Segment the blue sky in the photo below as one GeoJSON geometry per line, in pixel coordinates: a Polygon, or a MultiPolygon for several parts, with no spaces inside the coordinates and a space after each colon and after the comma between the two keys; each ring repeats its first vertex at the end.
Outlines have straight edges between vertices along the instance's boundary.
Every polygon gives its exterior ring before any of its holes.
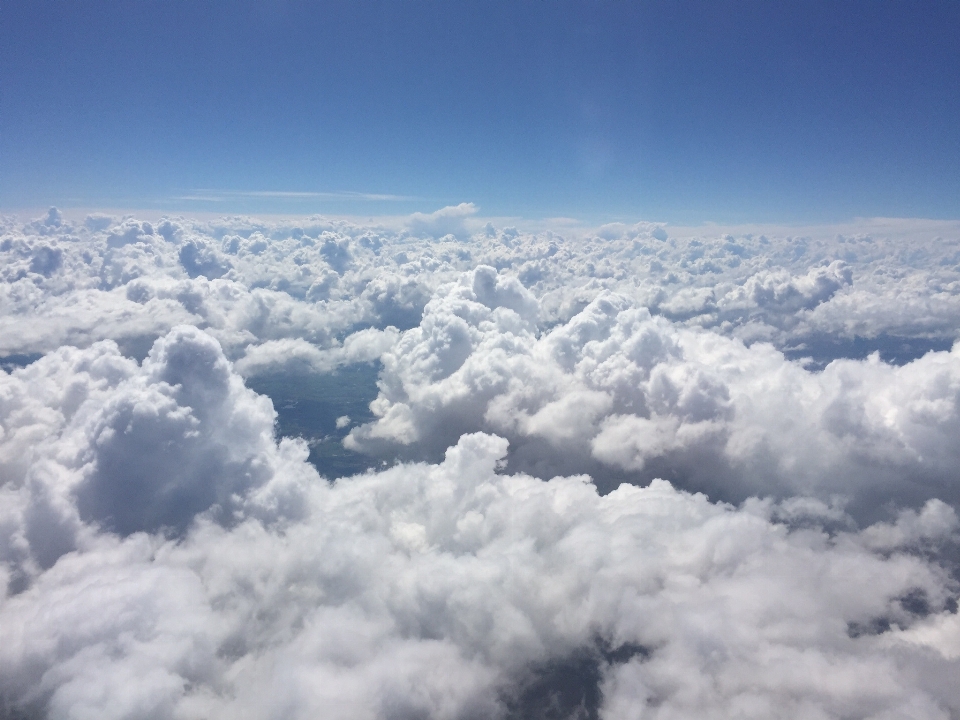
{"type": "Polygon", "coordinates": [[[566,216],[597,220],[646,219],[674,222],[821,222],[864,216],[960,217],[960,2],[559,2],[204,2],[8,0],[0,8],[0,211],[48,205],[237,212],[405,213],[469,201],[485,215],[566,216]]]}

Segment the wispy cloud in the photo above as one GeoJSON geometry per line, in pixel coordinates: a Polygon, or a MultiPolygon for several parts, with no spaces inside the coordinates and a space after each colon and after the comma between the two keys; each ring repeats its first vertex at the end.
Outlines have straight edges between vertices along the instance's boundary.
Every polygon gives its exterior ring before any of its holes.
{"type": "Polygon", "coordinates": [[[410,196],[382,193],[371,193],[348,191],[318,192],[310,191],[279,191],[269,190],[245,191],[202,189],[197,189],[188,194],[170,198],[174,200],[206,202],[221,202],[244,198],[283,199],[290,200],[347,200],[370,201],[411,201],[421,199],[414,196],[410,196]]]}

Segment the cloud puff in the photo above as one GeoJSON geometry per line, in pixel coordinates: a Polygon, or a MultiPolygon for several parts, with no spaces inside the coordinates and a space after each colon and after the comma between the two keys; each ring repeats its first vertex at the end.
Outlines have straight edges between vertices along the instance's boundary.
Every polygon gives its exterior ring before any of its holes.
{"type": "Polygon", "coordinates": [[[470,233],[466,230],[465,220],[476,214],[478,208],[472,203],[461,203],[455,206],[447,206],[429,214],[417,212],[410,216],[407,225],[411,232],[417,235],[426,235],[439,238],[449,235],[459,238],[466,238],[470,233]]]}
{"type": "Polygon", "coordinates": [[[2,435],[0,439],[0,463],[7,530],[0,552],[14,585],[89,541],[91,527],[127,535],[140,531],[184,532],[197,513],[210,510],[223,522],[229,522],[239,498],[249,489],[262,484],[270,475],[277,453],[273,437],[274,412],[270,401],[246,389],[214,339],[190,326],[181,326],[159,340],[141,366],[121,356],[114,342],[97,343],[84,352],[66,347],[0,380],[2,435]]]}
{"type": "Polygon", "coordinates": [[[329,373],[341,365],[375,362],[396,343],[400,333],[392,325],[383,330],[368,328],[349,335],[342,343],[330,348],[321,349],[301,339],[286,339],[270,341],[254,346],[248,346],[245,354],[236,364],[237,371],[246,377],[271,372],[311,372],[320,374],[329,373]]]}
{"type": "MultiPolygon", "coordinates": [[[[0,692],[7,712],[55,717],[382,717],[507,717],[543,700],[573,715],[579,706],[608,718],[640,712],[656,717],[896,716],[948,717],[960,708],[955,688],[955,583],[929,556],[929,550],[956,542],[957,514],[938,501],[858,532],[825,504],[750,500],[739,507],[716,504],[659,480],[644,488],[624,485],[602,497],[586,476],[539,478],[498,472],[508,441],[489,434],[464,434],[438,464],[407,464],[327,484],[305,463],[303,445],[269,439],[270,402],[247,391],[211,337],[183,327],[162,338],[140,368],[108,344],[62,352],[6,377],[3,398],[30,384],[29,398],[20,394],[19,433],[32,426],[36,439],[16,476],[5,473],[4,493],[26,501],[30,483],[59,492],[60,510],[72,514],[79,541],[45,568],[37,567],[0,601],[0,692]],[[120,528],[110,512],[84,512],[84,494],[105,488],[97,473],[139,486],[120,528]],[[203,466],[192,485],[232,493],[179,501],[178,535],[154,531],[176,480],[203,466]],[[154,450],[139,444],[142,422],[161,426],[154,450]],[[149,455],[164,450],[184,461],[181,467],[149,455]]],[[[22,526],[12,539],[36,550],[22,526]]]]}

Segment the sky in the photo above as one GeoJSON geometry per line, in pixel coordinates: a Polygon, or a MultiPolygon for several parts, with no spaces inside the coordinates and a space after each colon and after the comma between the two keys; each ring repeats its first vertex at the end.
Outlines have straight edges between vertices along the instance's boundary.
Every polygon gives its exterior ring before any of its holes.
{"type": "Polygon", "coordinates": [[[573,217],[599,222],[642,219],[685,224],[709,222],[832,222],[859,217],[957,218],[960,194],[960,9],[954,2],[542,2],[208,2],[120,2],[62,3],[13,0],[0,7],[0,209],[63,207],[150,209],[187,212],[264,212],[393,215],[473,202],[488,216],[573,217]]]}

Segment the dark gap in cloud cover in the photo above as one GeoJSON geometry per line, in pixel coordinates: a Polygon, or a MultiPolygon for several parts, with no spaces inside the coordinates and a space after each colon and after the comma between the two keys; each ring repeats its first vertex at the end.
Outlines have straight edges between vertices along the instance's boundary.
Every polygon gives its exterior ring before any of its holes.
{"type": "Polygon", "coordinates": [[[800,345],[784,348],[784,355],[791,360],[807,361],[806,366],[812,369],[822,369],[832,361],[840,359],[864,359],[874,353],[878,353],[882,361],[895,365],[904,365],[920,358],[929,352],[948,352],[954,343],[954,338],[917,338],[882,335],[870,338],[856,336],[850,339],[826,336],[801,339],[800,345]]]}
{"type": "Polygon", "coordinates": [[[344,449],[341,442],[351,426],[363,424],[375,419],[368,406],[376,397],[379,363],[367,363],[343,367],[327,375],[302,375],[288,374],[260,375],[246,381],[247,386],[256,392],[270,397],[277,413],[277,437],[300,437],[307,441],[310,448],[308,460],[324,476],[331,479],[357,474],[381,463],[377,459],[344,449]],[[345,417],[347,424],[338,427],[337,420],[345,417]]]}
{"type": "Polygon", "coordinates": [[[25,354],[12,354],[0,358],[0,367],[8,373],[12,372],[15,368],[25,367],[35,362],[44,356],[40,353],[27,353],[25,354]]]}
{"type": "Polygon", "coordinates": [[[600,716],[602,696],[601,686],[604,668],[612,665],[625,663],[634,658],[646,659],[652,652],[648,649],[630,642],[614,649],[600,638],[593,647],[581,648],[567,657],[549,661],[529,669],[515,687],[504,693],[507,720],[597,720],[600,716]]]}

